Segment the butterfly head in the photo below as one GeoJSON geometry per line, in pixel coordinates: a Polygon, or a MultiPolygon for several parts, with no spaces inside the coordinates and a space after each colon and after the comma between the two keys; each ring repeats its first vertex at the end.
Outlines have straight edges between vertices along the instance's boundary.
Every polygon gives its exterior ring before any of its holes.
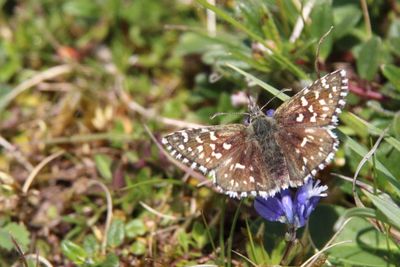
{"type": "Polygon", "coordinates": [[[246,123],[244,124],[252,124],[250,123],[256,119],[256,118],[268,116],[266,117],[273,117],[274,113],[274,110],[270,109],[265,113],[262,110],[257,104],[254,98],[250,96],[249,99],[248,109],[249,111],[249,115],[246,119],[246,123]]]}

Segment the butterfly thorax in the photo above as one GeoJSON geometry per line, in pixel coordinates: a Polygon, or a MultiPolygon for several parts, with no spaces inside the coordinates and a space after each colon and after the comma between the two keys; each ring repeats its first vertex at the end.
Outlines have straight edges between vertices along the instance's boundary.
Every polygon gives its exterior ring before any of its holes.
{"type": "Polygon", "coordinates": [[[259,141],[272,138],[277,129],[277,126],[274,118],[272,118],[262,115],[255,117],[252,121],[250,126],[249,129],[257,140],[259,141]]]}
{"type": "Polygon", "coordinates": [[[267,169],[270,175],[274,175],[277,177],[287,176],[288,174],[286,170],[286,163],[283,152],[280,147],[277,143],[275,138],[275,134],[278,130],[276,120],[273,118],[262,115],[253,119],[248,129],[248,141],[255,141],[260,148],[262,152],[263,161],[267,164],[267,169]]]}

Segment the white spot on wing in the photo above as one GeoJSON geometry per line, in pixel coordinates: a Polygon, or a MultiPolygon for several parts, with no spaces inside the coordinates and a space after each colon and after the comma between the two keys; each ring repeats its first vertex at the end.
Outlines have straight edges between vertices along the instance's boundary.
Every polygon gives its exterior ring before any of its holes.
{"type": "Polygon", "coordinates": [[[313,113],[313,115],[310,119],[310,122],[316,122],[317,113],[313,113]]]}
{"type": "Polygon", "coordinates": [[[301,113],[297,116],[296,121],[298,122],[302,122],[304,118],[304,115],[301,113]]]}
{"type": "Polygon", "coordinates": [[[301,102],[302,106],[307,106],[308,104],[308,102],[304,96],[301,97],[301,102]]]}
{"type": "Polygon", "coordinates": [[[245,166],[239,163],[236,163],[235,166],[236,169],[245,169],[245,166]]]}
{"type": "Polygon", "coordinates": [[[207,168],[203,167],[205,166],[200,166],[199,169],[202,173],[206,174],[207,172],[207,168]]]}
{"type": "Polygon", "coordinates": [[[215,153],[213,151],[211,155],[215,157],[216,159],[220,159],[222,156],[222,154],[220,153],[215,153]]]}
{"type": "Polygon", "coordinates": [[[189,138],[187,132],[184,131],[181,133],[183,138],[183,142],[186,142],[184,143],[188,142],[189,138]]]}
{"type": "Polygon", "coordinates": [[[216,135],[215,137],[215,132],[211,131],[213,132],[210,132],[210,138],[212,141],[216,141],[217,139],[216,135]]]}
{"type": "Polygon", "coordinates": [[[223,143],[223,147],[225,150],[229,150],[232,146],[231,144],[227,143],[223,143]]]}
{"type": "Polygon", "coordinates": [[[304,137],[300,146],[303,147],[305,146],[308,141],[309,140],[305,137],[304,137]]]}

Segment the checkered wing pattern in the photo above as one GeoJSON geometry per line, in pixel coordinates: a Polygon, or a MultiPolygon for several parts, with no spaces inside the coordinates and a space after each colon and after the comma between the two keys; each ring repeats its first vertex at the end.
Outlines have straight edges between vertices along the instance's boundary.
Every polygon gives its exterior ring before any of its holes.
{"type": "Polygon", "coordinates": [[[236,124],[189,129],[175,132],[164,137],[162,143],[170,154],[178,160],[190,167],[212,177],[214,182],[219,189],[232,197],[244,197],[251,195],[272,196],[280,189],[303,184],[306,179],[315,175],[318,170],[322,169],[331,161],[338,146],[338,141],[332,130],[336,127],[339,115],[345,104],[345,98],[348,92],[347,80],[345,70],[340,70],[326,75],[301,91],[289,100],[280,106],[273,117],[265,116],[256,105],[250,105],[250,122],[248,126],[236,124]]]}
{"type": "Polygon", "coordinates": [[[338,116],[345,104],[345,98],[348,93],[348,80],[346,77],[346,72],[343,70],[339,70],[326,75],[317,80],[312,84],[302,90],[278,108],[275,113],[275,118],[279,126],[284,128],[293,127],[311,127],[336,126],[338,120],[338,116]]]}
{"type": "Polygon", "coordinates": [[[276,134],[276,140],[285,155],[288,159],[288,167],[291,177],[301,177],[314,176],[318,170],[323,169],[333,158],[338,146],[338,141],[336,136],[331,130],[336,127],[338,120],[338,114],[340,114],[345,104],[345,98],[348,93],[348,81],[344,70],[339,70],[326,75],[301,91],[288,101],[281,105],[275,114],[275,118],[279,126],[279,130],[276,134]]]}
{"type": "Polygon", "coordinates": [[[272,175],[265,162],[262,149],[256,140],[248,137],[248,128],[240,124],[231,124],[233,125],[216,126],[193,129],[189,129],[175,132],[166,136],[161,141],[171,155],[189,167],[213,178],[213,182],[221,192],[224,192],[232,197],[245,197],[251,195],[272,195],[290,182],[287,176],[281,175],[272,175]]]}
{"type": "Polygon", "coordinates": [[[209,174],[211,176],[215,177],[215,169],[233,156],[231,155],[239,154],[243,147],[243,141],[246,136],[246,126],[239,124],[233,124],[231,125],[215,126],[199,128],[194,128],[175,132],[166,136],[161,141],[171,155],[193,169],[200,171],[205,175],[209,174]]]}

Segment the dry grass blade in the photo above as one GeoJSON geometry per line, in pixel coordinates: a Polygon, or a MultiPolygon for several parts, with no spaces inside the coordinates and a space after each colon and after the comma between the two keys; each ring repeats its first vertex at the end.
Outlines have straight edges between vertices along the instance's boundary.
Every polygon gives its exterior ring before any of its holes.
{"type": "Polygon", "coordinates": [[[29,188],[37,174],[41,171],[40,170],[50,162],[56,158],[60,156],[65,152],[63,151],[59,151],[47,157],[38,164],[32,171],[29,175],[24,184],[22,190],[23,193],[26,194],[28,192],[29,188]]]}
{"type": "MultiPolygon", "coordinates": [[[[26,259],[31,259],[35,260],[39,263],[47,267],[53,267],[53,265],[45,258],[44,257],[37,254],[28,254],[23,257],[26,259]]],[[[18,261],[11,266],[12,267],[17,267],[18,261]]],[[[39,265],[36,266],[39,267],[39,265]]]]}
{"type": "Polygon", "coordinates": [[[154,209],[143,202],[141,201],[139,201],[140,205],[151,213],[154,214],[159,217],[162,218],[169,220],[177,220],[178,218],[174,216],[170,215],[164,214],[154,209]]]}
{"type": "Polygon", "coordinates": [[[144,117],[144,118],[149,119],[155,120],[165,125],[173,126],[179,128],[196,128],[204,126],[202,125],[183,121],[164,117],[158,116],[156,111],[151,109],[147,109],[142,106],[138,103],[130,99],[130,98],[124,91],[120,90],[119,89],[118,94],[119,94],[121,99],[128,107],[128,108],[144,117]]]}
{"type": "Polygon", "coordinates": [[[305,20],[307,20],[315,4],[316,0],[309,0],[311,1],[307,1],[307,2],[296,21],[296,23],[292,33],[289,40],[290,40],[291,43],[294,43],[299,37],[302,31],[303,31],[304,25],[305,20]]]}
{"type": "Polygon", "coordinates": [[[113,210],[112,199],[111,194],[107,187],[101,182],[100,181],[92,180],[91,182],[90,180],[89,186],[97,185],[100,186],[105,193],[106,194],[107,206],[107,212],[104,237],[103,236],[102,245],[102,253],[104,256],[106,252],[107,240],[107,234],[109,230],[111,223],[113,215],[113,210]]]}
{"type": "Polygon", "coordinates": [[[27,170],[31,172],[34,168],[33,166],[19,150],[12,144],[7,141],[4,137],[0,136],[0,146],[1,146],[6,150],[27,170]]]}
{"type": "Polygon", "coordinates": [[[72,70],[71,66],[67,65],[59,65],[61,66],[56,66],[48,69],[35,75],[29,79],[23,82],[16,87],[9,93],[2,98],[0,102],[0,111],[4,109],[13,99],[26,90],[46,80],[52,79],[61,75],[66,74],[71,72],[72,70]]]}

